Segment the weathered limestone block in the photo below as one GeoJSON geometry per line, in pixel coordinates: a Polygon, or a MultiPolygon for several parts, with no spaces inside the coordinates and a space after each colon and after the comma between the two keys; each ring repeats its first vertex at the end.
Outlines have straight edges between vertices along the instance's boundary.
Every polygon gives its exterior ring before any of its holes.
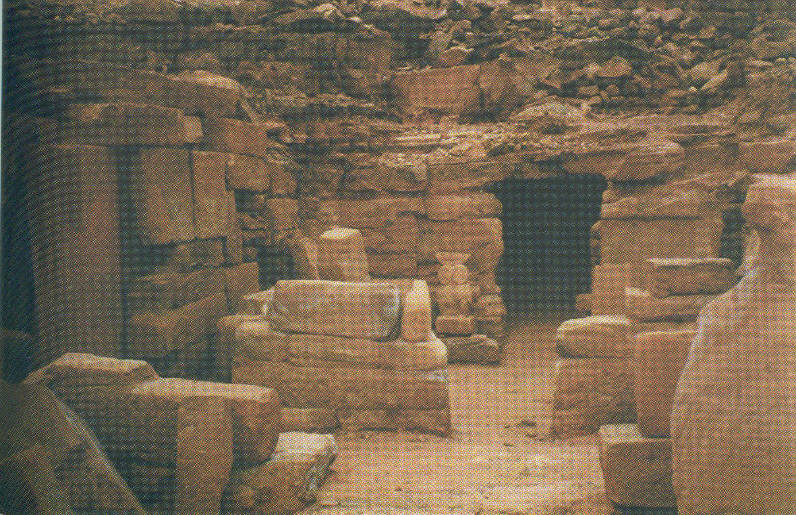
{"type": "Polygon", "coordinates": [[[365,368],[338,366],[334,363],[328,363],[318,366],[299,366],[285,362],[254,361],[237,364],[233,370],[233,381],[246,384],[268,385],[278,391],[284,405],[288,407],[306,407],[344,409],[395,409],[399,408],[418,409],[436,409],[448,406],[448,385],[446,370],[431,371],[365,368]]]}
{"type": "Polygon", "coordinates": [[[380,342],[365,339],[340,337],[324,335],[276,332],[270,329],[267,322],[261,321],[243,322],[237,329],[235,335],[237,362],[244,364],[248,361],[288,361],[297,365],[321,366],[327,362],[331,365],[364,368],[371,367],[393,369],[434,370],[445,367],[447,360],[445,345],[432,334],[426,342],[410,342],[399,340],[380,342]]]}
{"type": "Polygon", "coordinates": [[[229,118],[204,118],[202,126],[204,133],[204,141],[212,150],[263,157],[273,157],[274,153],[281,150],[281,145],[274,140],[284,129],[284,124],[280,122],[269,122],[251,123],[229,118]]]}
{"type": "Polygon", "coordinates": [[[720,237],[723,225],[719,216],[706,218],[612,219],[599,220],[598,227],[600,238],[600,255],[603,263],[639,263],[650,258],[700,258],[717,256],[720,248],[720,237]]]}
{"type": "Polygon", "coordinates": [[[394,224],[401,214],[424,214],[423,200],[419,197],[397,196],[390,196],[386,197],[378,197],[374,199],[350,200],[342,199],[323,203],[332,205],[323,206],[325,210],[338,212],[340,222],[349,227],[358,229],[369,228],[382,228],[394,224]]]}
{"type": "Polygon", "coordinates": [[[68,351],[90,351],[111,356],[121,353],[122,303],[120,273],[118,178],[113,156],[106,148],[85,146],[43,147],[37,154],[36,172],[31,174],[29,195],[33,202],[30,211],[31,254],[36,298],[36,321],[39,333],[39,355],[34,357],[36,363],[45,363],[68,351]]]}
{"type": "Polygon", "coordinates": [[[175,512],[180,513],[192,514],[199,513],[219,513],[223,492],[229,480],[233,459],[233,433],[231,408],[221,399],[194,397],[185,399],[178,408],[178,426],[177,435],[175,512]]]}
{"type": "Polygon", "coordinates": [[[693,329],[682,331],[659,331],[637,333],[633,365],[635,380],[634,389],[639,430],[645,437],[669,437],[670,415],[677,381],[685,364],[692,341],[696,333],[693,329]]]}
{"type": "Polygon", "coordinates": [[[796,140],[792,139],[777,139],[773,140],[748,142],[742,142],[739,146],[740,155],[739,157],[741,161],[750,171],[764,173],[784,173],[794,171],[794,165],[796,165],[796,140]]]}
{"type": "Polygon", "coordinates": [[[227,157],[225,165],[226,180],[230,189],[235,190],[245,190],[259,192],[269,192],[271,189],[271,173],[274,167],[273,163],[268,162],[258,157],[239,154],[226,154],[227,157]]]}
{"type": "Polygon", "coordinates": [[[236,314],[223,317],[217,322],[214,344],[215,360],[215,367],[217,379],[222,382],[229,382],[231,377],[231,371],[233,352],[235,345],[235,333],[238,327],[245,322],[258,322],[263,320],[263,315],[256,315],[236,314]]]}
{"type": "Polygon", "coordinates": [[[591,306],[593,315],[612,315],[624,313],[626,309],[625,304],[625,289],[630,282],[633,266],[627,263],[615,264],[603,263],[592,268],[592,285],[591,306]]]}
{"type": "Polygon", "coordinates": [[[105,104],[85,104],[74,107],[69,111],[65,137],[69,140],[74,139],[83,143],[110,146],[148,145],[171,146],[182,146],[187,143],[197,143],[202,137],[202,124],[198,118],[186,116],[178,109],[153,105],[125,103],[107,103],[105,104]]]}
{"type": "Polygon", "coordinates": [[[307,333],[366,338],[371,339],[385,339],[396,331],[399,323],[401,298],[399,290],[393,285],[385,283],[373,283],[297,280],[277,281],[274,290],[274,299],[267,316],[274,330],[299,333],[307,333]]]}
{"type": "Polygon", "coordinates": [[[190,273],[168,272],[152,274],[135,278],[129,282],[127,296],[128,309],[133,312],[165,310],[177,308],[215,294],[223,290],[223,275],[220,269],[213,268],[198,270],[190,273]]]}
{"type": "Polygon", "coordinates": [[[467,337],[447,337],[443,340],[447,348],[449,362],[490,364],[499,363],[500,359],[500,346],[497,341],[483,334],[474,334],[467,337]]]}
{"type": "Polygon", "coordinates": [[[322,233],[318,241],[318,271],[321,278],[326,280],[341,281],[367,281],[371,279],[368,270],[368,257],[365,251],[364,238],[359,230],[347,228],[335,228],[322,233]]]}
{"type": "Polygon", "coordinates": [[[682,146],[676,143],[664,140],[660,141],[650,140],[641,143],[639,147],[628,152],[619,166],[606,174],[608,179],[615,181],[638,181],[650,179],[658,176],[676,173],[684,167],[685,152],[682,146]]]}
{"type": "Polygon", "coordinates": [[[476,329],[474,316],[469,315],[439,315],[435,320],[435,328],[438,333],[445,335],[471,335],[476,329]]]}
{"type": "Polygon", "coordinates": [[[442,195],[432,195],[425,198],[425,202],[427,217],[431,220],[454,220],[466,217],[474,218],[499,216],[503,210],[500,202],[492,193],[475,192],[477,193],[442,195]]]}
{"type": "Polygon", "coordinates": [[[674,258],[666,259],[652,258],[645,261],[644,270],[647,278],[648,290],[656,297],[665,297],[671,295],[679,295],[713,293],[721,293],[730,288],[736,279],[732,261],[727,258],[706,258],[698,259],[674,258]]]}
{"type": "Polygon", "coordinates": [[[189,344],[196,342],[215,331],[217,320],[226,315],[226,300],[223,294],[215,294],[173,310],[146,312],[139,313],[131,317],[128,323],[128,353],[132,356],[145,359],[159,357],[171,351],[185,347],[189,344]]]}
{"type": "Polygon", "coordinates": [[[307,504],[315,500],[318,490],[329,472],[329,467],[336,457],[338,450],[333,435],[297,433],[281,433],[273,455],[266,463],[249,469],[237,470],[233,473],[227,501],[225,505],[225,511],[281,514],[295,512],[302,509],[307,504]]]}
{"type": "Polygon", "coordinates": [[[244,297],[249,294],[261,291],[259,280],[259,267],[257,262],[252,262],[224,268],[224,289],[226,296],[228,312],[233,314],[241,312],[245,305],[244,297]]]}
{"type": "Polygon", "coordinates": [[[227,156],[221,153],[201,151],[192,151],[193,190],[194,218],[196,236],[200,238],[209,238],[226,236],[227,216],[226,209],[227,194],[225,182],[225,172],[227,156]]]}
{"type": "Polygon", "coordinates": [[[599,431],[600,445],[600,462],[605,483],[606,495],[611,502],[622,507],[647,508],[675,508],[675,498],[672,486],[672,454],[671,441],[667,438],[647,438],[642,435],[635,424],[613,424],[601,426],[599,431]]]}
{"type": "Polygon", "coordinates": [[[138,162],[132,163],[129,185],[132,208],[131,213],[136,232],[139,233],[145,244],[159,244],[192,240],[196,237],[192,184],[191,152],[185,149],[175,148],[148,147],[141,149],[138,162]]]}
{"type": "Polygon", "coordinates": [[[480,65],[468,65],[448,68],[429,68],[419,71],[401,72],[395,75],[392,82],[392,87],[396,93],[399,103],[405,111],[412,112],[435,111],[458,115],[476,113],[480,108],[480,89],[478,85],[480,70],[480,65]]]}
{"type": "Polygon", "coordinates": [[[556,335],[556,345],[559,352],[572,357],[607,358],[626,358],[632,356],[633,345],[629,337],[631,323],[627,317],[620,315],[596,315],[583,318],[567,320],[559,326],[556,335]]]}
{"type": "Polygon", "coordinates": [[[796,432],[796,320],[796,209],[796,180],[770,176],[756,178],[758,182],[750,186],[742,212],[759,237],[757,255],[743,279],[730,290],[707,305],[700,315],[698,331],[676,389],[671,418],[674,483],[680,513],[791,513],[796,511],[796,447],[793,436],[796,432]]]}
{"type": "Polygon", "coordinates": [[[714,295],[682,295],[659,298],[655,297],[648,291],[635,288],[627,288],[625,293],[626,299],[626,310],[627,316],[639,321],[674,320],[694,320],[704,306],[713,299],[714,295]]]}
{"type": "Polygon", "coordinates": [[[410,342],[424,342],[429,340],[431,336],[432,320],[431,302],[427,282],[422,280],[413,280],[411,290],[404,294],[404,300],[402,317],[401,322],[401,335],[404,340],[410,342]]]}
{"type": "Polygon", "coordinates": [[[602,425],[609,423],[630,422],[635,420],[632,371],[625,359],[603,358],[571,358],[556,360],[554,379],[553,416],[552,431],[561,435],[593,432],[602,425]]]}

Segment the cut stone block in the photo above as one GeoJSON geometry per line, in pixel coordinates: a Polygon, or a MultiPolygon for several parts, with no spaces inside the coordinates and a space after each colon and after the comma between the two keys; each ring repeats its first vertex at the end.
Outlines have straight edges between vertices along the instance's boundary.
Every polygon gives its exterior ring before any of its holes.
{"type": "Polygon", "coordinates": [[[492,193],[478,193],[451,195],[432,195],[425,199],[427,217],[431,220],[453,220],[465,217],[493,217],[501,214],[502,208],[500,201],[492,193]]]}
{"type": "Polygon", "coordinates": [[[446,346],[435,336],[424,342],[409,342],[398,340],[379,342],[373,340],[310,334],[289,334],[272,331],[266,322],[245,322],[239,326],[235,334],[236,346],[236,354],[242,363],[248,360],[288,361],[298,365],[323,366],[324,362],[332,366],[369,367],[393,369],[434,370],[445,367],[447,360],[446,346]]]}
{"type": "Polygon", "coordinates": [[[604,263],[593,267],[592,276],[591,308],[594,315],[617,315],[625,312],[625,289],[628,285],[632,274],[632,265],[623,263],[619,264],[604,263]]]}
{"type": "Polygon", "coordinates": [[[443,340],[447,348],[449,362],[493,364],[500,362],[500,346],[497,341],[483,334],[475,334],[468,337],[447,337],[443,340]]]}
{"type": "Polygon", "coordinates": [[[600,460],[607,498],[615,504],[624,507],[653,508],[676,508],[676,501],[672,485],[672,460],[671,441],[667,438],[644,438],[635,424],[613,424],[602,426],[599,431],[600,445],[600,460]]]}
{"type": "Polygon", "coordinates": [[[228,186],[232,190],[244,190],[260,192],[266,192],[271,190],[271,171],[264,160],[258,157],[236,154],[226,154],[227,158],[226,165],[226,177],[228,186]]]}
{"type": "Polygon", "coordinates": [[[82,353],[67,353],[30,375],[26,382],[40,382],[51,386],[56,385],[60,388],[67,386],[98,386],[102,387],[121,386],[132,386],[138,383],[158,378],[158,376],[152,367],[145,361],[127,359],[123,360],[82,353]]]}
{"type": "Polygon", "coordinates": [[[128,307],[132,312],[166,310],[177,308],[217,293],[223,289],[223,277],[220,269],[205,269],[187,273],[169,272],[137,277],[129,282],[127,297],[128,307]]]}
{"type": "Polygon", "coordinates": [[[229,192],[226,196],[225,200],[226,206],[226,229],[223,248],[224,263],[230,265],[240,264],[243,259],[243,249],[242,232],[237,219],[237,211],[235,203],[234,193],[229,192]]]}
{"type": "Polygon", "coordinates": [[[643,142],[640,147],[628,152],[618,168],[605,174],[607,178],[614,181],[638,181],[650,179],[660,175],[672,174],[680,170],[684,165],[685,152],[682,146],[677,143],[665,140],[659,141],[654,140],[643,142]]]}
{"type": "Polygon", "coordinates": [[[204,140],[207,145],[214,150],[263,157],[268,157],[281,150],[281,145],[271,138],[277,136],[284,128],[284,124],[271,122],[251,123],[229,118],[205,118],[203,122],[204,140]]]}
{"type": "Polygon", "coordinates": [[[210,397],[194,397],[184,399],[178,408],[177,423],[176,482],[175,509],[177,513],[193,514],[198,513],[219,513],[223,492],[229,480],[233,459],[233,433],[231,408],[221,399],[210,397]]]}
{"type": "Polygon", "coordinates": [[[235,456],[242,462],[259,462],[269,458],[281,428],[279,397],[273,389],[244,384],[227,384],[171,378],[163,378],[138,385],[121,395],[117,413],[125,416],[126,422],[119,421],[119,425],[128,425],[133,434],[129,435],[134,441],[128,443],[136,455],[152,459],[160,454],[168,462],[173,462],[172,453],[176,452],[177,422],[178,409],[185,400],[193,397],[214,398],[221,399],[231,409],[235,456]]]}
{"type": "Polygon", "coordinates": [[[430,68],[420,71],[405,72],[396,74],[392,82],[392,87],[403,110],[410,112],[437,111],[455,115],[474,114],[480,107],[481,90],[478,85],[480,70],[480,65],[467,65],[447,68],[430,68]]]}
{"type": "Polygon", "coordinates": [[[625,293],[626,299],[626,312],[628,317],[640,321],[675,320],[687,321],[695,319],[702,308],[716,296],[712,295],[693,295],[671,296],[663,298],[656,298],[648,291],[635,288],[627,288],[625,293]]]}
{"type": "Polygon", "coordinates": [[[228,312],[233,314],[241,312],[245,304],[244,297],[249,294],[261,291],[259,280],[259,266],[257,262],[252,262],[224,268],[224,288],[226,296],[228,312]]]}
{"type": "Polygon", "coordinates": [[[633,346],[629,339],[630,321],[627,317],[620,315],[596,315],[587,317],[567,320],[559,326],[556,335],[556,344],[559,352],[572,357],[609,358],[625,358],[632,356],[633,346]]]}
{"type": "Polygon", "coordinates": [[[36,156],[35,172],[30,173],[29,195],[31,199],[29,217],[32,267],[36,300],[36,323],[39,333],[39,350],[33,361],[38,364],[46,363],[69,351],[88,351],[110,356],[120,356],[123,319],[120,271],[118,174],[114,156],[105,148],[76,145],[70,146],[42,147],[36,156]]]}
{"type": "Polygon", "coordinates": [[[423,280],[414,280],[412,284],[411,290],[404,295],[404,303],[401,324],[401,334],[404,340],[411,342],[422,342],[430,340],[432,325],[432,321],[431,302],[427,283],[423,280]]]}
{"type": "Polygon", "coordinates": [[[336,457],[338,451],[336,443],[332,435],[307,434],[291,432],[280,434],[273,456],[266,462],[250,469],[235,471],[232,476],[228,502],[225,506],[225,511],[237,512],[271,513],[292,513],[302,509],[309,503],[315,500],[319,489],[329,472],[329,467],[336,457]]]}
{"type": "Polygon", "coordinates": [[[734,283],[736,279],[732,261],[727,258],[714,258],[692,259],[678,258],[662,259],[653,258],[646,260],[645,267],[648,289],[655,297],[663,298],[670,295],[709,294],[720,293],[729,289],[734,283]]]}
{"type": "Polygon", "coordinates": [[[796,140],[792,139],[775,139],[774,140],[747,142],[742,142],[739,147],[740,153],[740,160],[749,170],[762,173],[785,173],[793,170],[796,165],[796,140]]]}
{"type": "Polygon", "coordinates": [[[688,357],[688,353],[693,339],[696,334],[695,330],[663,331],[639,333],[636,337],[634,364],[636,409],[639,429],[645,437],[668,437],[670,430],[670,416],[677,382],[688,357]]]}
{"type": "Polygon", "coordinates": [[[475,330],[475,321],[474,317],[466,315],[439,315],[435,321],[435,327],[437,332],[444,335],[471,335],[475,330]]]}
{"type": "Polygon", "coordinates": [[[196,235],[194,220],[194,209],[192,185],[191,152],[185,149],[152,147],[140,149],[140,162],[133,163],[130,178],[130,195],[132,203],[131,214],[134,218],[131,222],[145,244],[151,245],[193,240],[196,235]]]}
{"type": "Polygon", "coordinates": [[[359,230],[346,228],[334,228],[321,234],[318,244],[318,269],[320,277],[327,280],[346,281],[366,281],[370,280],[367,255],[365,251],[364,238],[359,230]]]}
{"type": "Polygon", "coordinates": [[[70,110],[68,114],[69,132],[67,139],[75,139],[80,142],[106,146],[152,145],[163,146],[182,146],[187,143],[197,143],[202,137],[202,124],[198,118],[186,116],[179,109],[143,104],[108,103],[106,104],[90,104],[80,105],[70,110]]]}
{"type": "Polygon", "coordinates": [[[222,153],[202,151],[192,151],[192,160],[195,230],[198,238],[210,238],[226,236],[227,216],[225,174],[227,156],[222,153]]]}
{"type": "Polygon", "coordinates": [[[448,380],[446,370],[428,371],[341,367],[328,363],[323,366],[297,366],[293,364],[264,361],[237,364],[233,370],[233,380],[237,383],[266,385],[277,390],[284,405],[290,407],[297,407],[369,409],[436,409],[448,406],[448,380]]]}
{"type": "Polygon", "coordinates": [[[224,295],[216,294],[186,305],[178,309],[156,312],[146,312],[137,314],[130,318],[128,326],[128,353],[132,356],[143,359],[162,356],[171,351],[182,348],[203,338],[207,335],[214,333],[217,321],[226,314],[226,300],[224,295]]]}
{"type": "Polygon", "coordinates": [[[285,280],[276,282],[273,301],[267,316],[274,330],[287,332],[322,334],[334,336],[345,336],[372,339],[385,339],[396,332],[399,322],[401,303],[400,292],[394,285],[384,283],[345,282],[300,280],[285,280]]]}
{"type": "Polygon", "coordinates": [[[252,293],[244,296],[242,299],[242,305],[241,310],[243,314],[258,315],[262,315],[264,316],[273,298],[273,289],[252,293]]]}
{"type": "Polygon", "coordinates": [[[595,431],[603,424],[635,421],[635,414],[632,371],[625,359],[601,358],[573,358],[557,360],[555,366],[553,404],[553,432],[560,435],[589,433],[595,431]]]}
{"type": "Polygon", "coordinates": [[[216,379],[222,382],[231,382],[231,374],[233,350],[235,345],[235,333],[238,327],[245,322],[255,322],[263,320],[262,315],[245,315],[238,314],[222,317],[217,323],[217,328],[214,345],[216,379]]]}
{"type": "Polygon", "coordinates": [[[283,432],[302,432],[323,433],[333,431],[339,427],[339,423],[337,415],[334,410],[319,408],[282,408],[283,432]]]}

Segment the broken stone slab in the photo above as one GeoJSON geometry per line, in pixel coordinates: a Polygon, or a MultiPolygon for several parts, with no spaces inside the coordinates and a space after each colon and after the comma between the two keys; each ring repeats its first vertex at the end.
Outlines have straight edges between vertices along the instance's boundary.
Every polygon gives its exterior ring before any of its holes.
{"type": "Polygon", "coordinates": [[[656,258],[646,260],[644,269],[647,279],[647,288],[655,297],[662,298],[671,295],[679,295],[720,293],[729,289],[734,283],[736,279],[733,263],[729,258],[704,258],[700,259],[674,258],[666,259],[656,258]]]}
{"type": "Polygon", "coordinates": [[[664,141],[649,141],[641,143],[639,148],[633,149],[627,153],[618,168],[607,173],[607,178],[614,181],[639,181],[646,180],[663,175],[671,175],[681,170],[684,166],[685,151],[682,146],[675,142],[663,140],[664,141]]]}
{"type": "Polygon", "coordinates": [[[271,330],[266,321],[243,322],[237,329],[235,335],[236,355],[241,363],[247,360],[286,361],[301,365],[320,365],[325,362],[335,366],[370,367],[396,369],[431,370],[443,368],[447,362],[447,354],[444,344],[432,334],[430,338],[423,342],[408,342],[401,340],[394,340],[382,342],[358,338],[339,337],[323,335],[292,333],[283,333],[271,330]]]}
{"type": "Polygon", "coordinates": [[[632,372],[627,360],[611,358],[565,358],[556,361],[554,376],[553,411],[552,432],[561,435],[582,434],[596,431],[603,424],[635,421],[635,409],[632,372]]]}
{"type": "Polygon", "coordinates": [[[333,409],[315,408],[294,408],[282,407],[283,432],[299,432],[322,433],[332,432],[338,428],[340,424],[336,413],[333,409]]]}
{"type": "Polygon", "coordinates": [[[558,327],[556,334],[556,345],[559,353],[573,357],[608,358],[626,358],[632,355],[633,346],[629,339],[630,321],[627,317],[620,315],[595,315],[587,317],[567,320],[558,327]]]}
{"type": "Polygon", "coordinates": [[[202,137],[202,124],[198,118],[187,116],[179,109],[146,104],[124,103],[106,103],[104,104],[84,104],[76,106],[69,110],[64,135],[66,139],[95,145],[112,146],[149,145],[178,147],[190,143],[197,143],[202,137]]]}
{"type": "Polygon", "coordinates": [[[325,362],[322,366],[302,366],[284,362],[252,361],[243,363],[237,363],[233,369],[233,381],[238,383],[266,385],[277,390],[284,406],[309,408],[358,409],[436,409],[448,406],[448,385],[447,372],[443,370],[431,371],[344,367],[325,362]]]}
{"type": "Polygon", "coordinates": [[[500,362],[500,346],[497,341],[483,334],[474,334],[468,337],[446,337],[443,340],[447,348],[449,362],[454,363],[470,363],[495,364],[500,362]]]}
{"type": "Polygon", "coordinates": [[[268,461],[253,468],[234,471],[225,501],[225,511],[240,512],[273,513],[278,514],[296,512],[315,500],[319,489],[329,472],[329,467],[337,456],[338,448],[332,435],[289,432],[280,434],[274,453],[268,461]]]}
{"type": "Polygon", "coordinates": [[[670,430],[670,417],[676,385],[681,372],[685,365],[691,344],[696,334],[696,330],[686,330],[682,331],[659,331],[637,333],[633,365],[635,381],[634,389],[639,430],[645,437],[668,437],[670,430]]]}
{"type": "Polygon", "coordinates": [[[155,379],[158,377],[153,368],[146,361],[128,359],[124,360],[81,353],[67,353],[44,367],[34,372],[26,379],[26,383],[38,383],[54,387],[54,385],[96,387],[110,387],[115,386],[128,387],[144,381],[155,379]]]}
{"type": "Polygon", "coordinates": [[[282,280],[277,282],[274,288],[274,298],[267,317],[274,330],[288,332],[322,334],[379,340],[386,339],[395,333],[398,327],[401,307],[400,291],[394,285],[385,283],[343,282],[319,280],[282,280]]]}
{"type": "Polygon", "coordinates": [[[437,332],[443,335],[459,335],[464,336],[473,334],[475,331],[475,320],[473,316],[467,315],[439,315],[435,321],[435,328],[437,332]]]}
{"type": "Polygon", "coordinates": [[[403,312],[401,322],[401,335],[404,340],[410,342],[423,342],[427,341],[431,338],[432,320],[432,315],[431,302],[428,285],[425,280],[414,280],[410,290],[404,294],[403,312]]]}
{"type": "Polygon", "coordinates": [[[317,244],[318,248],[318,270],[320,278],[327,280],[342,281],[369,281],[370,277],[364,239],[360,231],[356,229],[344,228],[333,228],[321,234],[317,244]]]}
{"type": "Polygon", "coordinates": [[[239,313],[243,310],[246,303],[244,299],[246,295],[261,291],[259,280],[259,266],[257,262],[252,262],[224,268],[224,291],[226,296],[228,313],[234,314],[239,313]]]}
{"type": "Polygon", "coordinates": [[[233,461],[233,430],[231,409],[222,399],[209,397],[194,397],[183,400],[178,408],[177,421],[178,428],[177,432],[175,512],[188,514],[201,513],[219,513],[223,492],[228,482],[233,461]]]}
{"type": "Polygon", "coordinates": [[[674,508],[676,504],[672,483],[672,458],[671,441],[667,438],[647,438],[642,435],[635,424],[613,424],[601,426],[599,432],[599,446],[600,462],[604,478],[606,495],[611,502],[622,507],[649,508],[674,508]]]}
{"type": "Polygon", "coordinates": [[[695,319],[703,307],[714,298],[714,295],[682,295],[659,298],[655,297],[648,291],[636,288],[626,288],[626,312],[628,317],[640,321],[673,320],[687,321],[695,319]]]}

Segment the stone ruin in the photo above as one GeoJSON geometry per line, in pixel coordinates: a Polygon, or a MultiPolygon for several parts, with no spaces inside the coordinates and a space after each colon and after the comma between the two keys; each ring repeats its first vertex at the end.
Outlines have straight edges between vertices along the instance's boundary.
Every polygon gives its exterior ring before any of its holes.
{"type": "Polygon", "coordinates": [[[786,229],[796,154],[793,111],[796,39],[792,2],[633,2],[529,3],[480,1],[359,3],[175,2],[129,0],[102,7],[80,3],[12,2],[4,8],[10,23],[11,114],[6,131],[19,145],[9,151],[3,180],[17,189],[3,203],[21,212],[31,248],[14,271],[31,282],[27,303],[35,308],[34,340],[4,331],[8,355],[20,348],[34,373],[21,385],[2,384],[4,405],[24,414],[2,438],[23,434],[0,457],[0,468],[37,503],[55,510],[295,511],[311,500],[336,453],[333,429],[406,429],[449,435],[452,429],[447,370],[448,361],[499,364],[507,332],[503,287],[515,271],[501,269],[505,225],[512,220],[494,191],[504,181],[599,176],[603,188],[599,216],[589,234],[589,289],[578,293],[577,308],[590,315],[565,321],[558,329],[548,432],[556,438],[597,432],[606,497],[620,507],[789,512],[792,491],[770,479],[792,468],[792,448],[759,425],[746,424],[721,394],[736,366],[756,388],[769,388],[779,427],[792,427],[788,382],[759,379],[760,371],[794,364],[765,344],[788,341],[794,331],[774,302],[788,303],[787,283],[760,273],[771,269],[767,256],[791,256],[786,229]],[[747,431],[726,436],[738,452],[725,462],[694,441],[710,425],[747,431]],[[738,491],[711,489],[706,471],[742,479],[738,491]],[[709,347],[735,333],[731,367],[709,347]],[[736,286],[743,250],[759,262],[736,286]],[[786,289],[769,297],[736,297],[772,284],[786,289]],[[742,228],[747,219],[761,235],[757,252],[742,228]],[[756,444],[775,460],[742,460],[756,444]],[[37,423],[60,428],[50,439],[36,433],[37,423]],[[766,326],[750,324],[750,314],[768,313],[766,326]],[[706,376],[715,379],[716,396],[707,396],[706,376]]]}

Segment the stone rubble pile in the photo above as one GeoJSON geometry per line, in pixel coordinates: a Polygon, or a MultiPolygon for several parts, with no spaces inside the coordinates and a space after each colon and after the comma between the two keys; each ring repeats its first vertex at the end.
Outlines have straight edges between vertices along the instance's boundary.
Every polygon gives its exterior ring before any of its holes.
{"type": "Polygon", "coordinates": [[[431,330],[431,303],[426,284],[419,280],[403,291],[391,283],[377,282],[343,282],[323,280],[287,280],[278,281],[259,315],[233,315],[219,321],[221,338],[226,338],[223,343],[233,349],[232,378],[234,382],[267,386],[279,392],[286,426],[298,430],[322,430],[339,425],[346,429],[406,429],[445,434],[450,432],[450,415],[445,346],[431,330]]]}
{"type": "Polygon", "coordinates": [[[241,512],[281,513],[296,511],[312,500],[337,452],[332,436],[283,433],[279,398],[275,390],[251,385],[218,383],[159,377],[145,361],[107,358],[88,354],[66,354],[31,375],[26,381],[37,387],[46,386],[84,419],[133,493],[148,510],[189,513],[241,512]]]}

